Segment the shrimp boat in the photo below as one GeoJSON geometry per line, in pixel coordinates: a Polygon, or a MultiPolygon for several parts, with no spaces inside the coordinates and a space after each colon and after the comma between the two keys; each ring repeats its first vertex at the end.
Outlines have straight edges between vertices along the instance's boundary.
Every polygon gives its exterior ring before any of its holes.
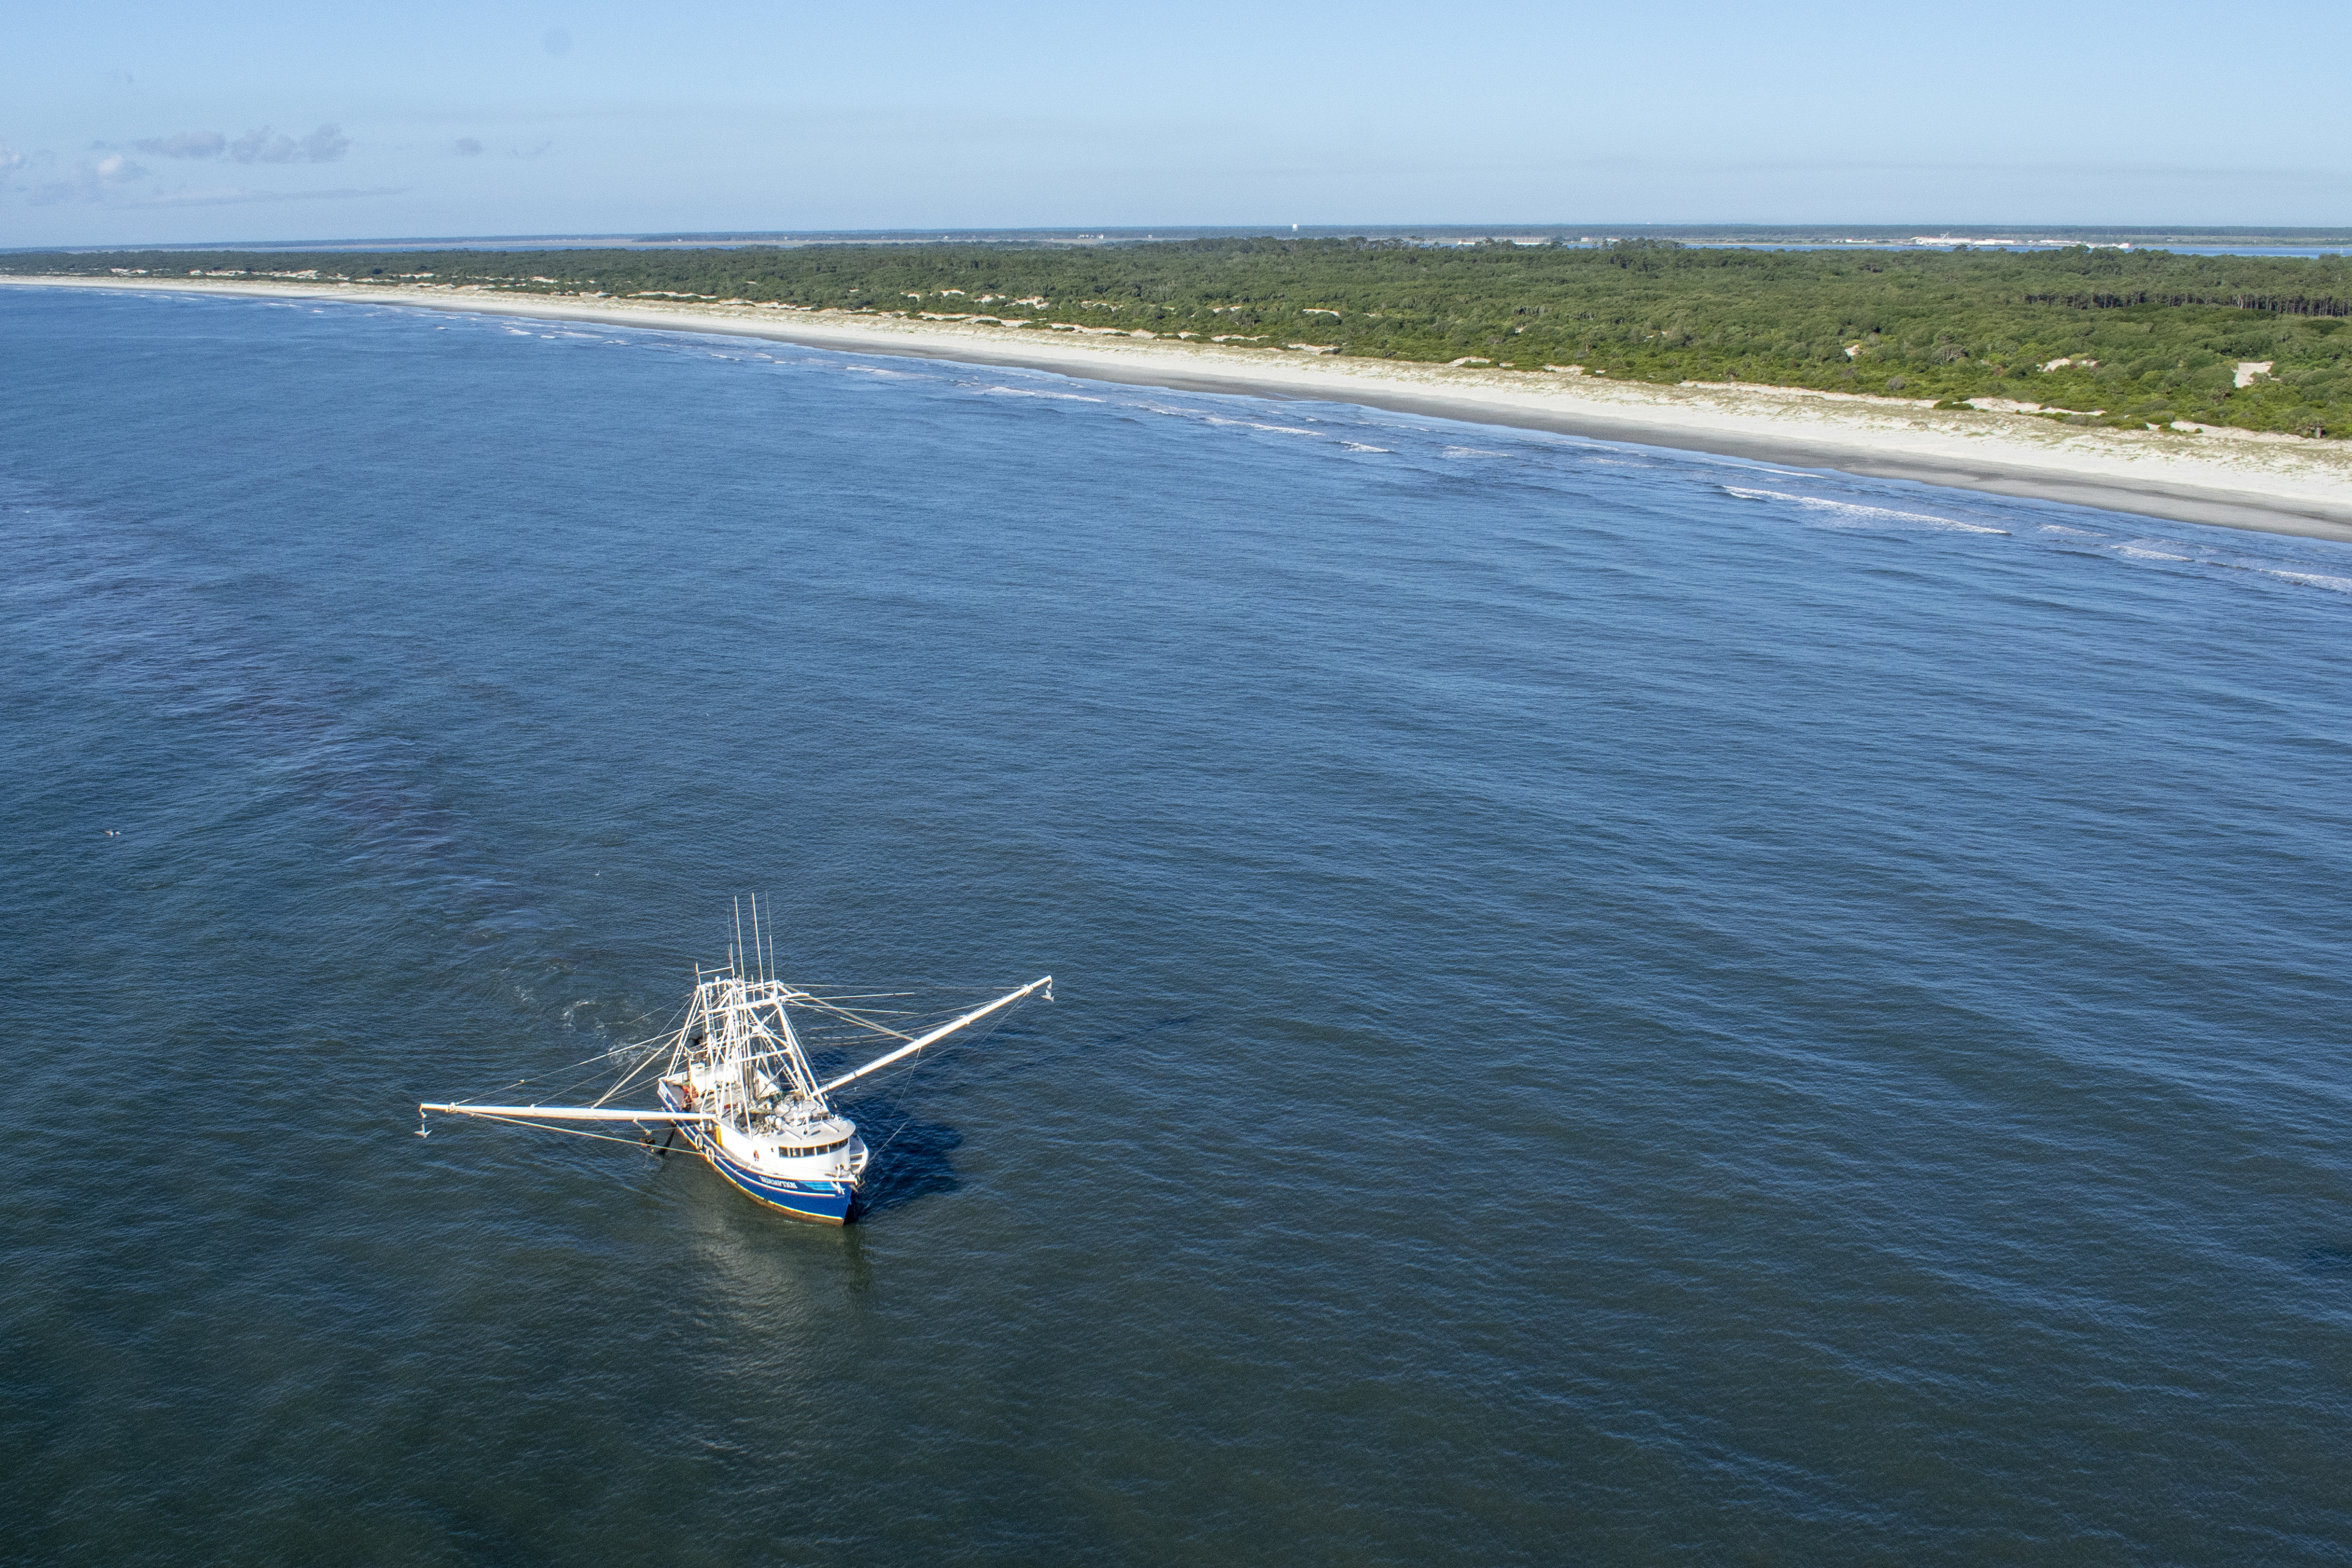
{"type": "Polygon", "coordinates": [[[870,992],[846,998],[789,985],[768,973],[772,950],[761,950],[755,904],[752,936],[760,959],[746,965],[740,939],[720,969],[699,969],[683,1023],[593,1103],[576,1106],[427,1103],[420,1105],[420,1137],[428,1113],[468,1116],[571,1131],[580,1124],[634,1124],[649,1147],[655,1128],[667,1124],[723,1177],[752,1198],[797,1218],[835,1226],[847,1223],[873,1157],[854,1122],[835,1111],[832,1096],[1040,992],[1052,1000],[1052,977],[1046,976],[919,1032],[900,1027],[901,1018],[870,992]],[[849,1038],[889,1037],[899,1043],[863,1065],[820,1082],[803,1036],[812,1019],[848,1026],[849,1038]],[[609,1103],[639,1083],[654,1064],[656,1108],[638,1109],[609,1103]]]}

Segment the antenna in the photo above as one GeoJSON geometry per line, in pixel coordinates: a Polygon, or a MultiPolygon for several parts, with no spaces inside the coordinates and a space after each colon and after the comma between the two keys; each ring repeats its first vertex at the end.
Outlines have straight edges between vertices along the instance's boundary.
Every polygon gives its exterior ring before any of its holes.
{"type": "Polygon", "coordinates": [[[755,974],[763,981],[766,977],[765,956],[760,934],[759,915],[756,894],[751,894],[750,902],[752,927],[753,962],[755,974]]]}
{"type": "Polygon", "coordinates": [[[739,894],[734,900],[735,920],[735,945],[730,955],[740,979],[742,967],[741,897],[739,894]]]}

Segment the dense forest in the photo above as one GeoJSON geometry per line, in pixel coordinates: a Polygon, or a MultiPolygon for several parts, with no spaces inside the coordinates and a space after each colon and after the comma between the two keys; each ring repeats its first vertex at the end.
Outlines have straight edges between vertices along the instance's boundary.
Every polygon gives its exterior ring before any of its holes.
{"type": "Polygon", "coordinates": [[[2316,435],[2352,432],[2352,259],[2192,255],[2077,247],[2041,252],[1722,249],[1643,240],[1597,246],[1229,238],[1065,248],[971,244],[516,252],[18,254],[0,257],[0,273],[292,277],[579,295],[704,300],[1124,331],[1265,349],[1592,375],[1649,382],[1737,382],[1945,401],[2000,398],[2042,405],[2055,419],[2132,426],[2190,422],[2316,435]]]}

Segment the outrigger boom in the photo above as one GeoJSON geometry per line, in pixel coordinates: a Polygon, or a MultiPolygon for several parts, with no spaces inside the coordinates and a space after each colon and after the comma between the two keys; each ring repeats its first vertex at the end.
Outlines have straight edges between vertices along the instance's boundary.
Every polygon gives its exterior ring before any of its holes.
{"type": "Polygon", "coordinates": [[[1024,998],[1043,988],[1051,1000],[1052,976],[1047,976],[962,1016],[848,1073],[819,1086],[818,1093],[825,1094],[911,1054],[990,1014],[1024,998]]]}
{"type": "Polygon", "coordinates": [[[512,1119],[526,1118],[595,1122],[670,1123],[713,1123],[719,1118],[712,1113],[595,1108],[487,1105],[468,1103],[426,1103],[419,1104],[420,1113],[427,1112],[512,1119]]]}
{"type": "Polygon", "coordinates": [[[717,971],[699,971],[684,1019],[667,1044],[589,1105],[490,1104],[455,1102],[420,1103],[420,1136],[426,1113],[462,1115],[514,1123],[627,1123],[646,1128],[667,1124],[730,1182],[755,1199],[801,1218],[834,1224],[845,1223],[871,1156],[854,1123],[834,1112],[827,1096],[1040,992],[1052,999],[1052,976],[1040,978],[917,1035],[906,1033],[873,1015],[864,998],[838,997],[790,986],[770,973],[755,903],[751,909],[751,952],[761,960],[747,966],[740,925],[730,963],[717,971]],[[821,1083],[814,1078],[793,1010],[825,1017],[837,1034],[841,1025],[903,1042],[862,1066],[821,1083]],[[656,1063],[656,1108],[634,1109],[608,1104],[656,1063]]]}
{"type": "MultiPolygon", "coordinates": [[[[502,1118],[669,1124],[698,1123],[708,1124],[720,1120],[715,1113],[598,1108],[489,1105],[467,1103],[422,1103],[420,1112],[502,1118]]],[[[1045,976],[927,1033],[856,1070],[818,1086],[817,1092],[824,1095],[866,1075],[920,1051],[986,1016],[1045,988],[1049,998],[1052,977],[1045,976]]]]}

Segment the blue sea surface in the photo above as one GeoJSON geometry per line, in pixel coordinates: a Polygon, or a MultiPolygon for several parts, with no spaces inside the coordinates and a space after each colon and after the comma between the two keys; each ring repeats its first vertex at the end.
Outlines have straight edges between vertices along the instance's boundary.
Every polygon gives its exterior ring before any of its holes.
{"type": "Polygon", "coordinates": [[[2352,1538],[2352,547],[1323,404],[1186,393],[743,341],[356,306],[12,289],[0,294],[7,1091],[0,1113],[0,1538],[21,1563],[2223,1563],[2344,1562],[2352,1538]],[[416,1138],[416,1103],[562,1082],[669,1019],[745,892],[772,898],[782,969],[808,983],[1003,988],[1053,972],[1060,998],[847,1104],[879,1150],[860,1223],[834,1230],[762,1211],[698,1163],[614,1144],[450,1121],[416,1138]]]}

